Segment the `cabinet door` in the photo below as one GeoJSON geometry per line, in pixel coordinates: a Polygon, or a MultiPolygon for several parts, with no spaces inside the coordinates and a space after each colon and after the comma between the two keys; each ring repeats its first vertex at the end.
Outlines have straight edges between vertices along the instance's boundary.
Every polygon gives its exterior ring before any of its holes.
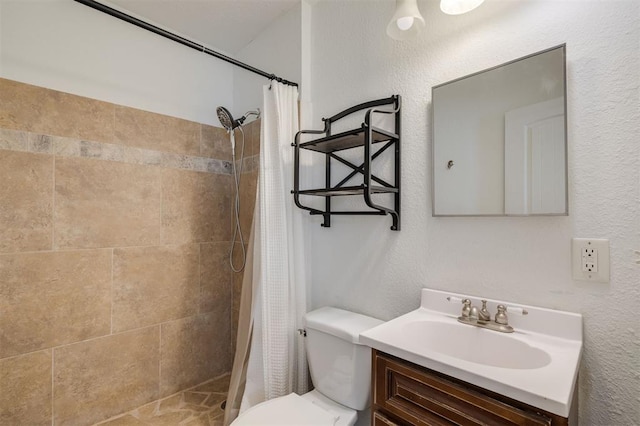
{"type": "Polygon", "coordinates": [[[412,425],[428,426],[455,425],[493,425],[497,426],[514,425],[539,426],[552,424],[551,419],[532,411],[528,411],[501,401],[452,379],[408,363],[375,352],[373,366],[375,378],[373,393],[374,407],[401,419],[412,425]]]}

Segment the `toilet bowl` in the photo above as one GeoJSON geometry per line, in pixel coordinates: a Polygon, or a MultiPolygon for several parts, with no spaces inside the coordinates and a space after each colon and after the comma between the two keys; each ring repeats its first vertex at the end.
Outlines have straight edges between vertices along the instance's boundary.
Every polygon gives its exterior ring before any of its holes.
{"type": "Polygon", "coordinates": [[[315,389],[301,396],[294,393],[263,402],[245,411],[233,422],[232,426],[268,425],[291,426],[350,426],[355,424],[358,412],[370,406],[371,366],[370,348],[359,343],[359,334],[382,323],[382,321],[359,314],[331,307],[325,307],[305,314],[306,344],[307,354],[311,376],[315,389]]]}

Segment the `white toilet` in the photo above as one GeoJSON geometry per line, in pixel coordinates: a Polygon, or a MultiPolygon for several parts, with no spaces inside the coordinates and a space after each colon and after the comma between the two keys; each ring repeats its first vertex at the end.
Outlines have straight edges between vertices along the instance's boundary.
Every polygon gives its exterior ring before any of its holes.
{"type": "Polygon", "coordinates": [[[357,419],[357,412],[368,408],[370,403],[371,373],[371,353],[370,348],[359,343],[359,333],[383,323],[378,319],[331,307],[324,307],[305,314],[306,344],[307,354],[312,381],[315,389],[301,396],[294,393],[258,404],[244,412],[233,422],[231,426],[266,425],[293,425],[297,426],[324,425],[347,426],[354,425],[357,419]]]}

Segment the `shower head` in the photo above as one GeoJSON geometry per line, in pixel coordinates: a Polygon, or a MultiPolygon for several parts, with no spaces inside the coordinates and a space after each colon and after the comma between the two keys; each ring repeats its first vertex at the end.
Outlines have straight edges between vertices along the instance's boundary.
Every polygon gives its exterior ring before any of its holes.
{"type": "Polygon", "coordinates": [[[236,122],[233,118],[231,114],[225,107],[219,106],[216,110],[218,118],[222,126],[228,131],[230,131],[239,126],[241,124],[236,122]]]}
{"type": "Polygon", "coordinates": [[[242,125],[249,115],[255,115],[258,119],[260,116],[260,110],[258,109],[255,111],[250,111],[248,112],[237,120],[234,120],[229,110],[228,111],[225,107],[219,106],[216,110],[218,118],[221,124],[227,131],[231,131],[238,127],[242,125]]]}

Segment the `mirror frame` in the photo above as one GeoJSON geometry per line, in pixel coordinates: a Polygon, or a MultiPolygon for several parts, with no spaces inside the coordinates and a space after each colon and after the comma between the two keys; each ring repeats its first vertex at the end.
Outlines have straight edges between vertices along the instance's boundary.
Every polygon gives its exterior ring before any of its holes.
{"type": "Polygon", "coordinates": [[[557,216],[569,216],[568,151],[568,123],[567,84],[567,63],[566,42],[558,45],[488,68],[431,87],[431,153],[431,193],[432,217],[534,217],[557,216]],[[450,84],[494,70],[558,49],[562,49],[563,65],[563,76],[564,86],[563,90],[564,100],[564,146],[565,156],[564,160],[565,190],[565,208],[563,213],[512,214],[506,214],[506,212],[501,214],[436,214],[435,197],[435,111],[433,103],[435,89],[450,84]]]}

